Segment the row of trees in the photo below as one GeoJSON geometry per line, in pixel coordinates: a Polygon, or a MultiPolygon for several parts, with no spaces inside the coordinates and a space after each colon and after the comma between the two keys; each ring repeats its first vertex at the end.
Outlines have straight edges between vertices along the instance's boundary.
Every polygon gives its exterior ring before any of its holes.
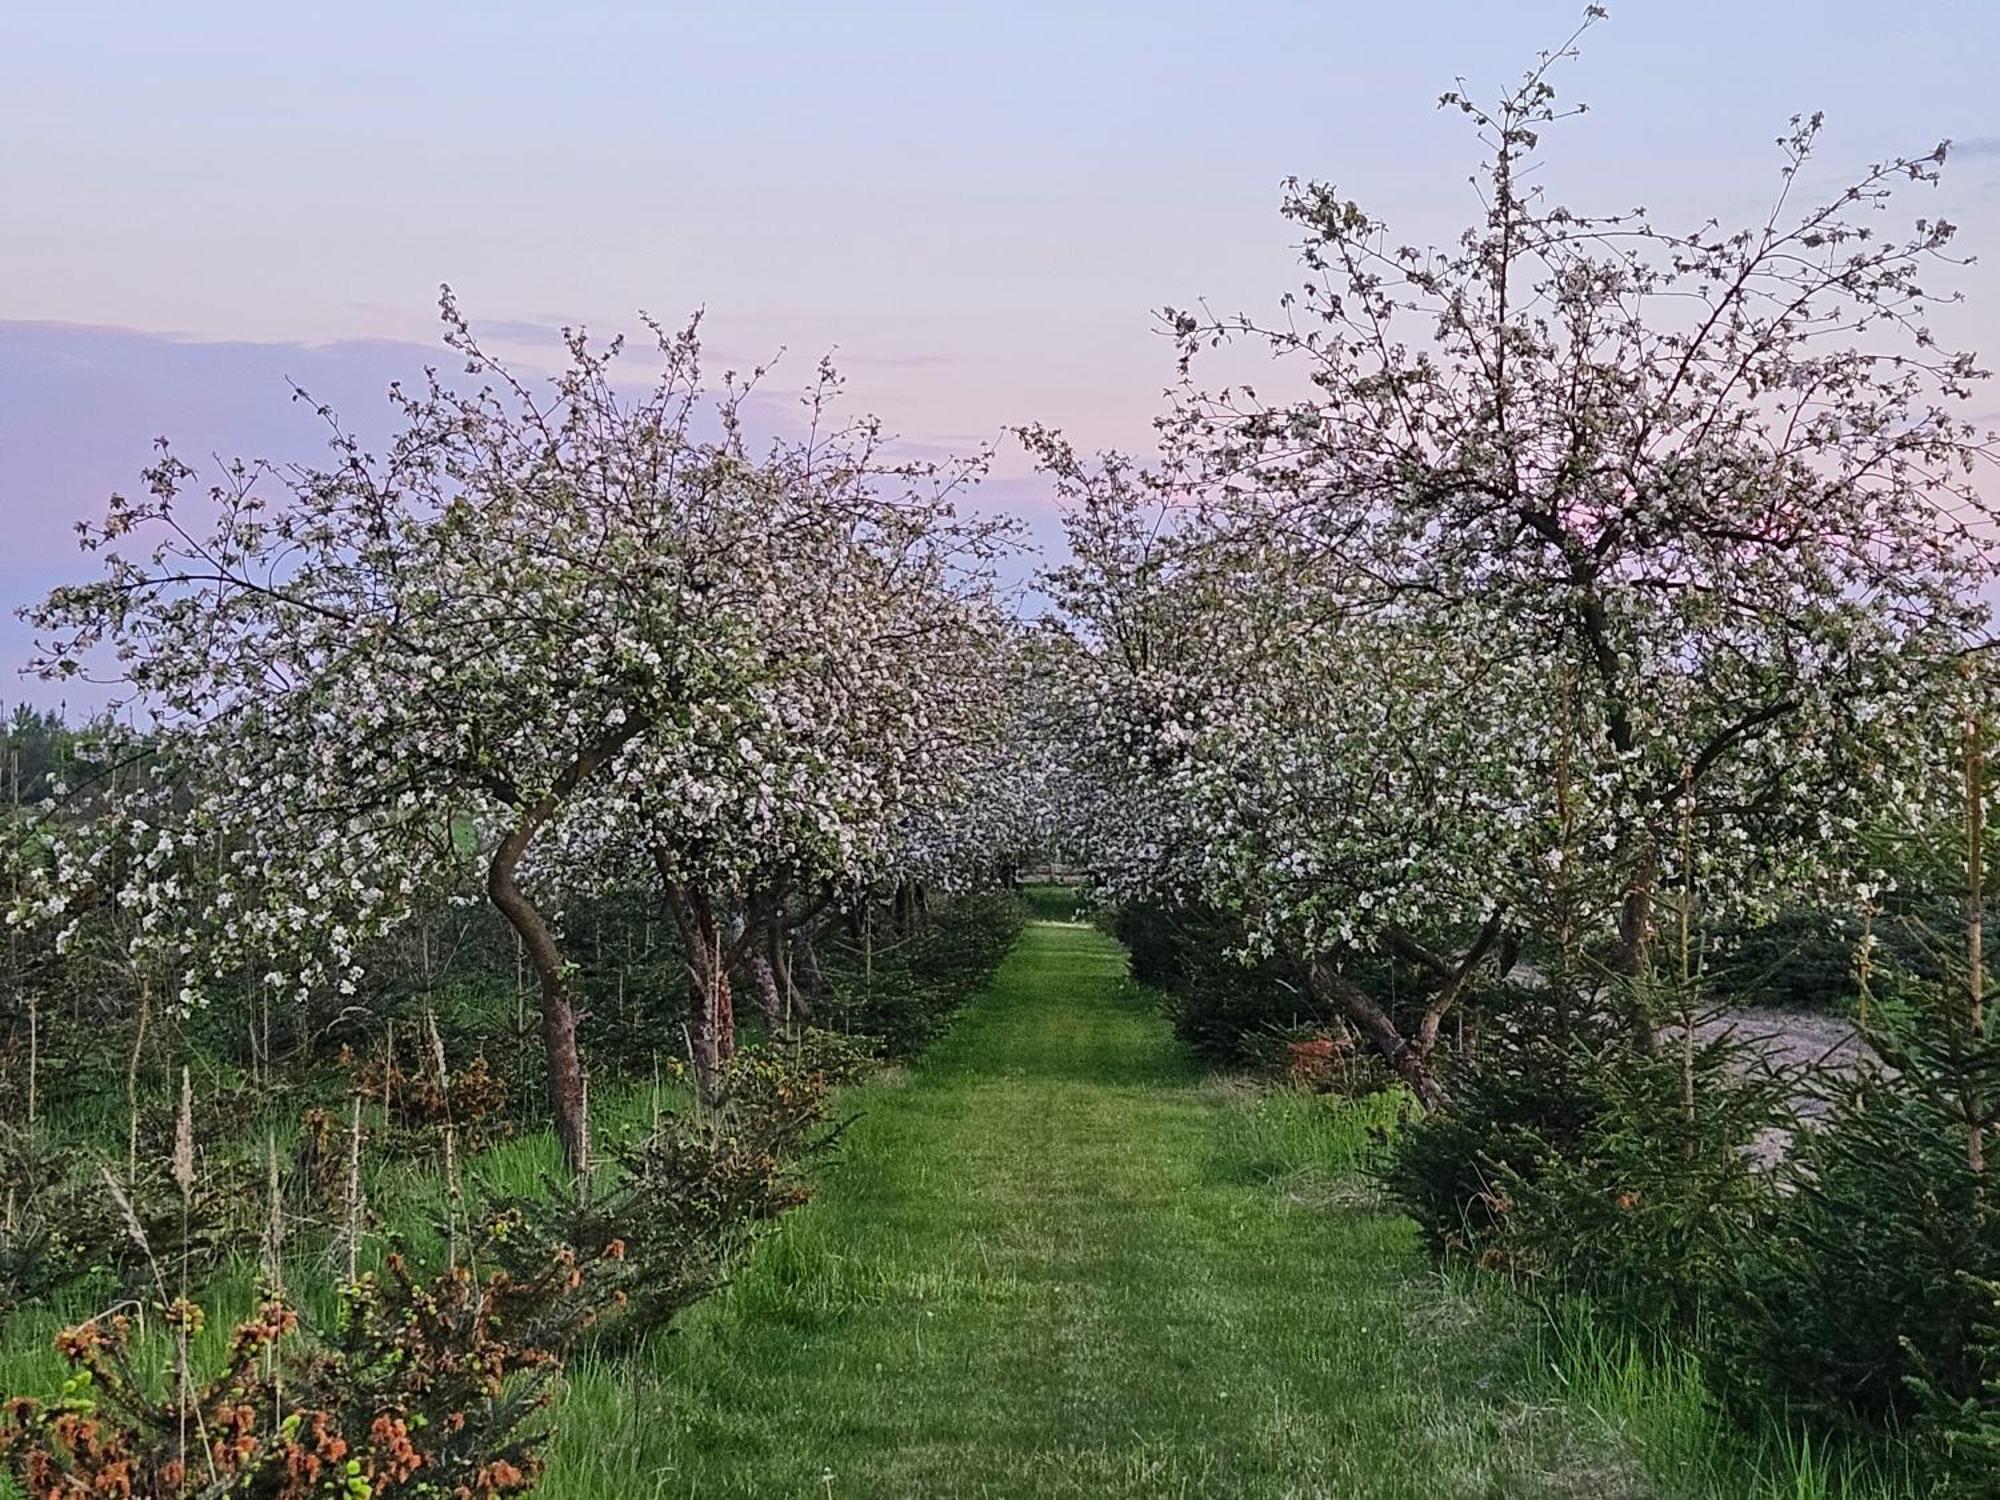
{"type": "Polygon", "coordinates": [[[1115,922],[1190,1043],[1219,1058],[1287,1056],[1299,1083],[1365,1090],[1392,1076],[1420,1103],[1379,1158],[1384,1182],[1435,1251],[1487,1267],[1606,1338],[1671,1352],[1767,1455],[1774,1431],[1807,1435],[1799,1467],[1858,1480],[1889,1441],[1885,1469],[1939,1494],[1989,1495],[2000,1430],[2000,1219],[1990,1174],[2000,1103],[1987,938],[1995,752],[1991,609],[1997,516],[1980,487],[1994,442],[1963,415],[1987,372],[1938,344],[1929,319],[1951,296],[1953,226],[1901,206],[1937,182],[1948,148],[1872,166],[1816,205],[1801,205],[1820,122],[1792,122],[1773,209],[1744,228],[1662,229],[1642,211],[1591,217],[1546,196],[1540,138],[1564,118],[1548,78],[1564,47],[1491,108],[1451,94],[1486,146],[1478,218],[1452,246],[1418,250],[1322,184],[1291,186],[1305,274],[1274,322],[1169,311],[1183,359],[1154,464],[1078,454],[1054,431],[1026,433],[1067,500],[1071,561],[1051,576],[1050,719],[1067,741],[1058,827],[1120,900],[1115,922]],[[1716,1014],[1760,968],[1798,971],[1797,940],[1816,931],[1821,987],[1851,998],[1861,1037],[1852,1066],[1788,1066],[1716,1014]],[[1214,363],[1258,369],[1259,387],[1207,384],[1214,363]]]}
{"type": "Polygon", "coordinates": [[[485,355],[447,292],[444,339],[473,385],[462,391],[434,370],[420,391],[395,390],[396,432],[378,455],[325,412],[333,457],[317,468],[237,463],[210,486],[164,447],[139,497],[118,497],[84,543],[103,560],[97,580],[58,590],[32,611],[45,676],[110,675],[134,730],[40,802],[9,920],[64,945],[109,910],[142,1005],[158,992],[183,1011],[252,993],[265,1003],[355,993],[365,955],[427,902],[486,899],[511,926],[537,985],[552,1118],[572,1165],[588,1160],[585,1062],[578,1048],[579,1004],[561,911],[592,893],[650,887],[662,924],[680,932],[694,1001],[686,1051],[709,1089],[735,1046],[730,973],[753,973],[776,1014],[804,1006],[791,964],[794,937],[858,890],[956,879],[966,866],[968,817],[1000,770],[1015,642],[991,569],[1007,528],[956,509],[985,462],[899,463],[875,422],[838,417],[839,378],[822,365],[797,417],[766,442],[748,434],[757,375],[704,387],[697,330],[653,327],[658,367],[649,384],[621,383],[620,349],[569,336],[567,370],[544,390],[485,355]]]}
{"type": "Polygon", "coordinates": [[[1067,499],[1072,561],[1054,574],[1075,773],[1067,780],[1082,854],[1124,893],[1231,913],[1250,957],[1282,956],[1306,973],[1316,1002],[1358,1029],[1427,1104],[1445,1097],[1434,1059],[1445,1016],[1482,977],[1523,972],[1546,984],[1557,1009],[1611,1004],[1642,1049],[1656,1043],[1660,990],[1644,979],[1687,967],[1689,929],[1776,899],[1874,903],[1890,877],[1879,835],[1955,816],[1961,716],[1980,712],[1993,512],[1974,484],[1988,442],[1961,414],[1984,370],[1938,345],[1928,322],[1952,269],[1950,223],[1898,217],[1891,193],[1933,185],[1947,149],[1876,164],[1816,207],[1797,203],[1820,121],[1800,118],[1781,140],[1781,186],[1768,216],[1743,228],[1662,229],[1642,210],[1592,217],[1548,197],[1536,172],[1542,132],[1567,117],[1548,78],[1565,47],[1491,108],[1448,94],[1484,142],[1480,216],[1452,246],[1419,250],[1324,184],[1293,182],[1285,211],[1303,235],[1301,284],[1275,322],[1170,310],[1182,362],[1156,465],[1082,456],[1046,429],[1026,433],[1067,499]],[[1266,358],[1283,397],[1197,379],[1216,351],[1266,358]],[[1414,976],[1421,1002],[1391,1004],[1395,977],[1414,976]]]}
{"type": "Polygon", "coordinates": [[[1541,133],[1566,117],[1548,78],[1562,48],[1491,108],[1451,94],[1485,144],[1480,217],[1453,246],[1419,250],[1321,183],[1290,185],[1305,275],[1275,323],[1170,310],[1182,365],[1156,465],[1079,454],[1050,429],[1023,432],[1067,505],[1071,559],[1047,577],[1057,616],[1029,631],[1011,620],[992,576],[1008,530],[957,508],[985,462],[898,463],[874,423],[837,417],[838,378],[823,366],[795,424],[766,444],[746,433],[757,376],[704,389],[696,330],[653,329],[659,369],[643,388],[617,382],[619,350],[570,337],[568,370],[544,391],[489,360],[446,295],[446,342],[474,384],[395,392],[397,431],[379,456],[333,423],[331,462],[302,470],[238,463],[209,488],[168,451],[86,539],[103,571],[33,609],[49,677],[112,671],[145,726],[51,795],[23,858],[11,920],[64,938],[88,911],[117,910],[135,984],[193,1008],[214,990],[299,998],[351,988],[368,945],[428,899],[486,897],[512,928],[537,982],[554,1120],[574,1161],[586,1151],[577,1005],[559,912],[579,893],[646,886],[686,954],[694,1002],[687,1051],[708,1081],[733,1047],[731,973],[751,975],[774,1014],[797,1006],[792,936],[854,890],[943,879],[1057,842],[1119,889],[1232,913],[1249,956],[1284,956],[1428,1103],[1444,1097],[1433,1059],[1447,1014],[1482,977],[1530,962],[1558,1010],[1612,1002],[1641,1048],[1653,1045],[1661,933],[1781,894],[1874,902],[1889,876],[1872,835],[1929,820],[1959,740],[1939,716],[1978,708],[1991,516],[1973,481],[1986,441],[1959,413],[1984,371],[1929,330],[1954,231],[1931,216],[1897,226],[1891,193],[1934,183],[1946,149],[1878,164],[1816,207],[1792,202],[1819,126],[1801,118],[1780,141],[1782,185],[1770,215],[1740,230],[1571,211],[1534,184],[1541,133]],[[1267,357],[1285,395],[1196,379],[1215,349],[1267,357]],[[1384,975],[1416,974],[1422,1005],[1391,1004],[1384,975]]]}

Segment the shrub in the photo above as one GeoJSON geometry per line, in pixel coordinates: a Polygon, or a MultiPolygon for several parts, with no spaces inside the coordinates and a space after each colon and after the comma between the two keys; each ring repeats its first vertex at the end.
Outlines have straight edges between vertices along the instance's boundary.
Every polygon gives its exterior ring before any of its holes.
{"type": "Polygon", "coordinates": [[[1724,1035],[1703,1040],[1675,1031],[1661,1050],[1647,1054],[1594,1025],[1563,1036],[1534,1011],[1497,1030],[1478,1064],[1459,1073],[1449,1106],[1408,1124],[1395,1144],[1385,1176],[1392,1193],[1417,1220],[1433,1251],[1466,1253],[1509,1272],[1549,1302],[1583,1293],[1627,1329],[1651,1337],[1692,1329],[1758,1231],[1775,1198],[1774,1182],[1757,1149],[1790,1123],[1786,1081],[1761,1067],[1749,1046],[1724,1035]]]}
{"type": "Polygon", "coordinates": [[[1945,975],[1932,944],[1918,935],[1931,924],[1949,924],[1951,906],[1937,895],[1898,894],[1896,914],[1883,917],[1867,929],[1852,912],[1800,907],[1783,912],[1769,921],[1726,928],[1718,934],[1708,972],[1714,991],[1736,1002],[1808,1011],[1852,1012],[1858,1004],[1857,954],[1865,940],[1870,946],[1871,991],[1877,1000],[1894,998],[1911,983],[1936,985],[1945,975]]]}
{"type": "Polygon", "coordinates": [[[1415,1221],[1428,1248],[1437,1255],[1466,1254],[1493,1264],[1504,1260],[1504,1215],[1509,1200],[1498,1184],[1503,1176],[1515,1184],[1535,1181],[1551,1161],[1579,1152],[1599,1110],[1590,1070],[1599,1036],[1561,1040],[1539,996],[1517,993],[1514,1005],[1489,1027],[1478,1063],[1455,1076],[1449,1107],[1405,1120],[1382,1167],[1384,1183],[1392,1196],[1415,1221]]]}
{"type": "Polygon", "coordinates": [[[1850,913],[1794,909],[1763,923],[1741,925],[1720,934],[1711,974],[1717,992],[1743,1003],[1813,1011],[1850,1009],[1857,996],[1855,955],[1862,938],[1861,923],[1850,913]]]}
{"type": "Polygon", "coordinates": [[[178,1351],[165,1396],[140,1365],[131,1319],[118,1315],[63,1332],[57,1346],[74,1370],[57,1400],[10,1400],[0,1427],[0,1464],[31,1496],[122,1495],[157,1500],[302,1500],[330,1496],[448,1495],[494,1497],[526,1492],[541,1474],[542,1413],[562,1351],[595,1314],[602,1293],[596,1271],[563,1252],[521,1279],[502,1270],[481,1278],[462,1266],[434,1280],[418,1279],[398,1256],[348,1292],[338,1327],[323,1337],[306,1334],[294,1309],[274,1298],[236,1329],[217,1372],[197,1384],[186,1365],[188,1341],[201,1322],[201,1309],[182,1300],[166,1311],[178,1351]]]}
{"type": "Polygon", "coordinates": [[[1103,925],[1131,954],[1131,973],[1138,982],[1161,993],[1178,1038],[1209,1065],[1277,1070],[1285,1066],[1283,1041],[1320,1019],[1299,967],[1278,958],[1246,964],[1231,955],[1243,940],[1240,924],[1217,912],[1136,902],[1116,907],[1103,920],[1103,925]]]}
{"type": "Polygon", "coordinates": [[[474,1055],[468,1063],[453,1069],[444,1065],[442,1043],[432,1040],[433,1054],[402,1059],[376,1052],[357,1060],[351,1052],[344,1050],[340,1062],[349,1074],[351,1091],[384,1108],[392,1152],[436,1152],[446,1129],[455,1130],[460,1147],[480,1148],[512,1133],[508,1111],[512,1092],[505,1078],[495,1071],[484,1052],[474,1055]]]}
{"type": "Polygon", "coordinates": [[[590,1058],[593,1075],[643,1082],[661,1061],[678,1053],[678,1045],[662,1039],[678,1039],[694,1024],[686,959],[675,952],[670,958],[606,973],[585,969],[580,984],[590,1003],[581,1024],[586,1057],[590,1058]]]}
{"type": "Polygon", "coordinates": [[[1151,902],[1127,902],[1098,909],[1097,925],[1126,948],[1132,977],[1142,985],[1167,991],[1180,981],[1188,958],[1199,951],[1188,939],[1188,920],[1163,904],[1151,902]]]}
{"type": "Polygon", "coordinates": [[[1962,1276],[1960,1295],[1950,1299],[1956,1306],[1973,1305],[1970,1335],[1956,1390],[1943,1383],[1943,1371],[1910,1375],[1907,1380],[1919,1412],[1918,1429],[1928,1441],[1943,1477],[1939,1491],[1979,1498],[1990,1495],[1995,1464],[2000,1461],[2000,1281],[1970,1275],[1962,1276]]]}
{"type": "Polygon", "coordinates": [[[82,1188],[71,1174],[76,1153],[59,1148],[39,1133],[23,1127],[0,1127],[0,1285],[0,1319],[20,1306],[41,1302],[88,1275],[106,1251],[107,1226],[101,1205],[102,1186],[93,1193],[82,1188]]]}
{"type": "Polygon", "coordinates": [[[912,932],[881,934],[865,942],[851,939],[826,953],[824,966],[834,991],[815,1013],[827,1028],[876,1037],[887,1056],[911,1058],[943,1033],[962,1007],[979,992],[1017,940],[1026,918],[1026,907],[1013,893],[993,892],[954,898],[941,909],[920,918],[912,932]]]}
{"type": "Polygon", "coordinates": [[[557,1184],[543,1197],[506,1204],[492,1234],[503,1266],[532,1266],[565,1248],[582,1261],[600,1263],[617,1300],[601,1331],[608,1337],[629,1341],[667,1327],[678,1314],[714,1288],[762,1228],[811,1196],[803,1168],[810,1159],[830,1148],[838,1130],[826,1121],[830,1091],[862,1065],[859,1053],[845,1038],[810,1032],[797,1045],[740,1054],[725,1068],[721,1107],[666,1116],[644,1139],[620,1148],[608,1173],[609,1183],[580,1198],[557,1184]]]}
{"type": "Polygon", "coordinates": [[[1777,1195],[1773,1174],[1758,1148],[1791,1124],[1785,1080],[1761,1068],[1748,1045],[1724,1035],[1682,1047],[1683,1035],[1657,1054],[1641,1054],[1620,1041],[1580,1059],[1587,1108],[1581,1131],[1565,1150],[1551,1151],[1529,1172],[1511,1162],[1497,1171],[1503,1241],[1508,1261],[1554,1300],[1579,1291],[1630,1332],[1646,1337],[1694,1333],[1761,1229],[1777,1195]]]}
{"type": "MultiPolygon", "coordinates": [[[[1869,1070],[1838,1088],[1825,1124],[1802,1141],[1792,1190],[1776,1205],[1765,1236],[1742,1258],[1736,1279],[1734,1317],[1719,1324],[1710,1357],[1719,1381],[1737,1400],[1776,1406],[1864,1432],[1923,1430],[1948,1473],[1970,1474],[2000,1436],[2000,1322],[1993,1289],[2000,1280],[2000,1216],[1991,1161],[1975,1167],[1968,1133],[1976,1126],[1986,1155],[2000,1110],[2000,1046],[1948,1013],[1946,993],[1934,986],[1927,996],[1908,988],[1916,1007],[1910,1024],[1871,1034],[1888,1067],[1869,1070]]],[[[1963,1494],[1991,1493],[1965,1478],[1963,1494]]]]}
{"type": "Polygon", "coordinates": [[[156,1264],[201,1274],[219,1265],[253,1230],[259,1210],[253,1175],[245,1162],[204,1160],[184,1195],[165,1168],[141,1160],[137,1176],[117,1175],[113,1188],[91,1154],[59,1147],[41,1132],[0,1125],[0,1318],[19,1306],[35,1304],[99,1272],[115,1278],[127,1290],[151,1287],[156,1264]]]}

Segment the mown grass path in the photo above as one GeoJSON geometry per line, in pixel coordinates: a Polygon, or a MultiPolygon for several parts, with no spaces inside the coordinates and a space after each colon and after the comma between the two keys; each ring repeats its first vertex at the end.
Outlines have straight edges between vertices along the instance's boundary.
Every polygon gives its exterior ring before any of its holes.
{"type": "Polygon", "coordinates": [[[1626,1495],[1629,1477],[1596,1461],[1559,1413],[1508,1401],[1509,1367],[1523,1346],[1512,1311],[1445,1285],[1425,1270],[1404,1221],[1371,1207],[1340,1168],[1361,1134],[1312,1100],[1263,1100],[1204,1082],[1125,971],[1123,951],[1090,928],[1038,922],[943,1044],[909,1078],[868,1085],[821,1199],[789,1220],[727,1292],[639,1359],[574,1370],[548,1494],[559,1496],[822,1497],[1340,1497],[1346,1500],[1626,1495]]]}

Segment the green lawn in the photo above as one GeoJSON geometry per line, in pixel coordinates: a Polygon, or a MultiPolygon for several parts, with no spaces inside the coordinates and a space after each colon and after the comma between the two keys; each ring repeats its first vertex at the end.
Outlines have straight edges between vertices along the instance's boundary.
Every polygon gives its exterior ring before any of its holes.
{"type": "Polygon", "coordinates": [[[952,1033],[909,1077],[872,1083],[849,1097],[859,1112],[820,1200],[786,1221],[729,1290],[639,1357],[573,1368],[547,1493],[553,1496],[822,1497],[1339,1497],[1343,1500],[1495,1500],[1556,1495],[1608,1500],[1647,1493],[1603,1432],[1546,1400],[1525,1400],[1534,1342],[1518,1310],[1497,1296],[1448,1284],[1426,1269],[1407,1222],[1372,1206],[1352,1165],[1365,1143],[1365,1112],[1298,1096],[1259,1096],[1202,1080],[1126,973],[1123,952],[1093,929],[1038,922],[952,1033]]]}

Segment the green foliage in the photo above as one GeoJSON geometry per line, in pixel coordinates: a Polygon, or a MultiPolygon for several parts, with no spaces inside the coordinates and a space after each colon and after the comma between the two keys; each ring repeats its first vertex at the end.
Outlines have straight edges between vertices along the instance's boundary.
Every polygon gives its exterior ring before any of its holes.
{"type": "Polygon", "coordinates": [[[94,1276],[128,1293],[152,1286],[158,1266],[202,1276],[220,1265],[237,1245],[255,1240],[250,1225],[259,1199],[241,1163],[205,1164],[185,1197],[163,1168],[143,1158],[136,1176],[116,1175],[114,1189],[94,1154],[60,1146],[47,1131],[0,1126],[0,1318],[19,1307],[34,1305],[94,1276]]]}
{"type": "MultiPolygon", "coordinates": [[[[1735,1003],[1809,1011],[1853,1012],[1860,1000],[1856,956],[1868,945],[1871,1004],[1888,997],[1892,1004],[1908,984],[1936,984],[1944,975],[1933,943],[1922,936],[1933,925],[1948,926],[1956,918],[1955,903],[1947,896],[1902,891],[1893,898],[1892,912],[1867,927],[1851,912],[1805,907],[1788,909],[1767,921],[1726,926],[1716,934],[1706,972],[1713,992],[1735,1003]]],[[[1936,880],[1935,873],[1905,868],[1904,875],[1914,883],[1936,880]]]]}
{"type": "Polygon", "coordinates": [[[89,729],[79,730],[64,723],[61,713],[20,702],[0,716],[0,804],[12,805],[17,773],[20,803],[29,805],[51,795],[55,783],[73,775],[80,751],[88,751],[89,729]]]}
{"type": "Polygon", "coordinates": [[[1919,1094],[1873,1078],[1853,1090],[1824,1131],[1805,1142],[1797,1189],[1772,1221],[1770,1243],[1753,1253],[1743,1270],[1740,1295],[1755,1320],[1721,1332],[1728,1366],[1744,1383],[1779,1402],[1846,1421],[1883,1426],[1904,1423],[1915,1412],[1909,1381],[1923,1359],[1938,1390],[1967,1394],[1976,1387],[1978,1371],[1972,1340],[1983,1300],[1963,1271],[2000,1265],[2000,1224],[1987,1209],[1948,1115],[1919,1094]]]}
{"type": "Polygon", "coordinates": [[[1500,1180],[1516,1186],[1536,1181],[1553,1160],[1579,1155],[1600,1111],[1600,1099],[1590,1074],[1603,1036],[1560,1040],[1541,996],[1514,994],[1512,1007],[1489,1030],[1478,1064],[1454,1077],[1450,1107],[1406,1120],[1383,1166],[1383,1183],[1416,1224],[1433,1254],[1467,1254],[1492,1263],[1506,1260],[1503,1245],[1509,1199],[1500,1180]]]}
{"type": "Polygon", "coordinates": [[[2000,1428],[2000,1317],[1992,1288],[2000,1279],[2000,1218],[1990,1161],[1975,1165],[1974,1134],[1981,1158],[1988,1156],[2000,1102],[2000,1044],[1968,1027],[1947,986],[1909,987],[1915,1010],[1908,1023],[1873,1034],[1887,1068],[1868,1070],[1836,1093],[1824,1125],[1803,1137],[1793,1189],[1776,1204],[1764,1236],[1747,1248],[1734,1283],[1735,1308],[1717,1327],[1712,1360],[1736,1400],[1798,1411],[1850,1430],[1881,1432],[1914,1428],[1928,1437],[1943,1468],[1967,1495],[1989,1494],[1975,1477],[2000,1428]]]}
{"type": "Polygon", "coordinates": [[[396,1155],[437,1154],[445,1130],[451,1130],[459,1147],[479,1147],[506,1137],[511,1131],[509,1082],[482,1051],[461,1067],[439,1069],[436,1057],[417,1052],[418,1042],[405,1057],[374,1051],[359,1059],[343,1057],[350,1071],[350,1089],[362,1098],[379,1104],[385,1117],[381,1132],[396,1155]]]}
{"type": "Polygon", "coordinates": [[[1130,951],[1133,978],[1164,995],[1176,1036],[1200,1058],[1217,1067],[1283,1067],[1281,1040],[1309,1027],[1319,1014],[1298,965],[1277,958],[1245,964],[1230,954],[1244,940],[1242,925],[1211,910],[1135,902],[1112,907],[1100,923],[1130,951]]]}
{"type": "Polygon", "coordinates": [[[45,1134],[22,1127],[0,1127],[0,1252],[0,1319],[20,1306],[38,1303],[87,1276],[107,1248],[101,1187],[93,1193],[80,1185],[73,1171],[74,1153],[57,1147],[45,1134]]]}
{"type": "Polygon", "coordinates": [[[603,1337],[628,1342],[665,1329],[684,1310],[712,1290],[762,1231],[811,1196],[805,1168],[832,1145],[838,1131],[826,1119],[831,1090],[856,1075],[863,1057],[845,1037],[810,1032],[797,1043],[737,1055],[723,1073],[724,1103],[712,1110],[693,1109],[663,1116],[644,1138],[619,1148],[603,1182],[581,1197],[567,1184],[551,1184],[543,1196],[502,1203],[489,1231],[500,1263],[518,1274],[564,1252],[597,1265],[616,1302],[599,1329],[603,1337]]]}
{"type": "Polygon", "coordinates": [[[1436,1250],[1465,1252],[1507,1270],[1550,1303],[1583,1292],[1614,1322],[1650,1337],[1695,1329],[1706,1303],[1755,1238],[1776,1194],[1756,1147],[1789,1124],[1786,1081],[1759,1066],[1749,1046],[1728,1036],[1670,1030],[1658,1052],[1644,1052],[1594,1027],[1562,1031],[1535,1023],[1502,1028],[1478,1066],[1460,1072],[1451,1106],[1409,1124],[1396,1143],[1386,1180],[1436,1250]]]}
{"type": "Polygon", "coordinates": [[[1567,1149],[1551,1151],[1528,1172],[1510,1163],[1497,1171],[1503,1255],[1550,1297],[1583,1292],[1616,1324],[1645,1336],[1684,1336],[1698,1329],[1708,1304],[1759,1234],[1776,1192],[1772,1171],[1757,1155],[1758,1145],[1789,1123],[1784,1081],[1759,1069],[1748,1045],[1725,1036],[1687,1043],[1683,1033],[1655,1054],[1640,1053],[1621,1042],[1587,1056],[1580,1071],[1585,1085],[1583,1129],[1567,1149]]]}
{"type": "Polygon", "coordinates": [[[1957,1295],[1948,1299],[1954,1307],[1972,1306],[1970,1337],[1954,1385],[1946,1383],[1945,1372],[1928,1369],[1907,1378],[1918,1407],[1920,1427],[1958,1492],[1970,1497],[1988,1495],[1996,1463],[2000,1463],[2000,1280],[1965,1274],[1957,1295]]]}
{"type": "Polygon", "coordinates": [[[1087,901],[1087,891],[1082,887],[1058,883],[1041,883],[1021,886],[1017,893],[1037,920],[1065,922],[1077,920],[1087,901]]]}
{"type": "Polygon", "coordinates": [[[819,1005],[814,1019],[827,1028],[877,1038],[886,1056],[902,1060],[914,1056],[941,1035],[961,1009],[989,979],[1019,935],[1027,914],[1024,904],[1009,892],[991,892],[955,898],[939,910],[921,914],[907,930],[891,926],[849,934],[824,954],[824,965],[834,993],[819,1005]]]}
{"type": "Polygon", "coordinates": [[[1861,923],[1852,914],[1797,908],[1765,922],[1741,925],[1720,934],[1710,975],[1716,992],[1735,1002],[1814,1011],[1851,1009],[1857,996],[1856,954],[1862,939],[1861,923]]]}

